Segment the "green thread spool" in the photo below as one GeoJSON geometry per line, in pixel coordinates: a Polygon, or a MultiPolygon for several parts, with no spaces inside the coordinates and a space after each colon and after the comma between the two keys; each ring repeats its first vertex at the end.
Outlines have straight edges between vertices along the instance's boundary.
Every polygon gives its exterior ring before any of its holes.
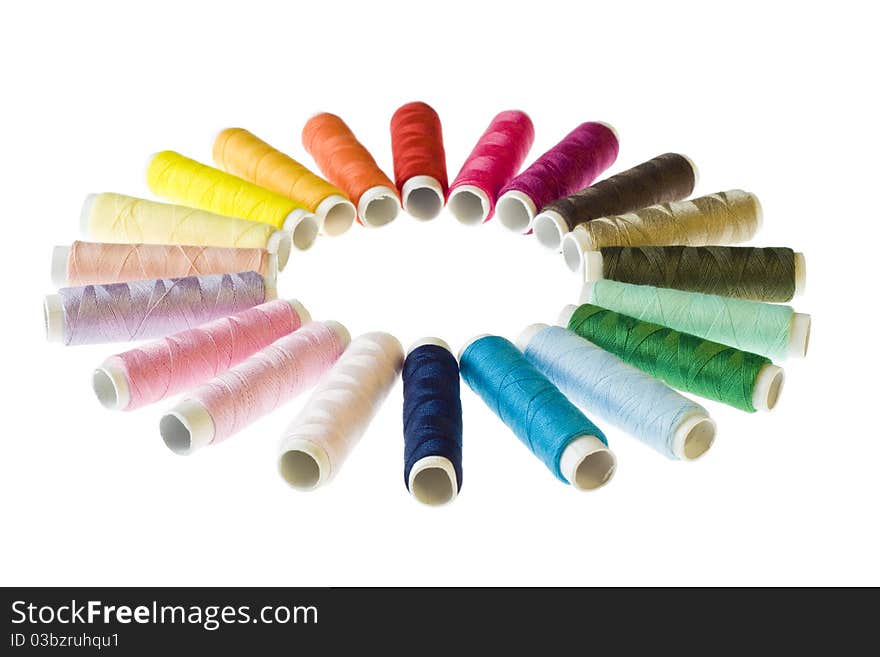
{"type": "Polygon", "coordinates": [[[560,324],[580,336],[673,387],[750,412],[757,410],[771,410],[777,403],[784,380],[784,370],[770,362],[768,358],[720,344],[589,304],[567,306],[560,315],[560,324]]]}
{"type": "Polygon", "coordinates": [[[803,254],[784,247],[676,246],[645,246],[641,247],[610,247],[583,253],[585,280],[611,279],[624,283],[644,285],[768,302],[787,302],[804,291],[806,283],[806,262],[803,254]]]}
{"type": "Polygon", "coordinates": [[[611,280],[585,282],[579,302],[593,304],[641,320],[663,325],[673,329],[771,358],[805,357],[809,338],[811,319],[809,315],[795,312],[789,305],[772,304],[642,285],[634,285],[611,280]]]}
{"type": "Polygon", "coordinates": [[[756,195],[740,190],[730,190],[687,200],[655,205],[625,214],[598,218],[579,225],[563,238],[562,251],[565,262],[572,272],[582,270],[584,265],[583,253],[610,246],[632,246],[673,245],[696,246],[745,242],[753,237],[760,226],[762,218],[761,207],[756,195]]]}

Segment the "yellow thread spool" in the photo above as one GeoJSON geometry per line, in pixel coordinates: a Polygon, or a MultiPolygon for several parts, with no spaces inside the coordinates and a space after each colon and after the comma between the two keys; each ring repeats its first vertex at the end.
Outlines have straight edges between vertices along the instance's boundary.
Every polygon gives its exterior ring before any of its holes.
{"type": "Polygon", "coordinates": [[[81,216],[81,228],[84,238],[93,241],[133,244],[172,244],[240,248],[260,248],[277,255],[279,269],[283,269],[289,259],[292,239],[290,234],[267,224],[225,216],[183,206],[161,203],[113,193],[89,194],[83,206],[81,216]]]}
{"type": "Polygon", "coordinates": [[[307,249],[313,244],[318,231],[317,222],[303,205],[232,175],[193,160],[173,151],[162,151],[151,158],[146,172],[147,184],[152,192],[177,203],[228,216],[264,223],[291,233],[294,246],[302,250],[307,249]]]}
{"type": "Polygon", "coordinates": [[[337,187],[313,173],[303,165],[243,128],[227,128],[219,133],[214,141],[213,158],[218,167],[243,179],[298,202],[311,212],[315,213],[321,232],[330,236],[340,235],[351,227],[356,217],[356,208],[337,187]]]}

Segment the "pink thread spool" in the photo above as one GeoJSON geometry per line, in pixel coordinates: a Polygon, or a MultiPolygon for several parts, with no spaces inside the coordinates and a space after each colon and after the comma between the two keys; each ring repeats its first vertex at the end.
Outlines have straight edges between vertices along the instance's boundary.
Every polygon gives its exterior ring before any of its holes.
{"type": "Polygon", "coordinates": [[[448,197],[448,208],[460,223],[474,225],[490,220],[493,214],[498,193],[513,177],[522,165],[534,140],[534,129],[531,119],[522,111],[510,110],[498,113],[480,138],[450,187],[448,197]]]}
{"type": "Polygon", "coordinates": [[[530,233],[534,219],[539,210],[549,203],[564,197],[589,185],[616,160],[619,149],[619,143],[616,131],[609,124],[598,122],[587,122],[578,126],[553,147],[542,155],[524,171],[515,177],[501,190],[497,205],[498,219],[503,226],[517,232],[530,233]]]}
{"type": "Polygon", "coordinates": [[[188,390],[232,367],[284,336],[293,332],[311,319],[303,304],[295,300],[274,300],[246,310],[161,339],[107,358],[93,374],[92,385],[98,400],[108,409],[129,411],[188,390]]]}
{"type": "Polygon", "coordinates": [[[336,361],[350,342],[350,335],[344,326],[334,321],[310,322],[295,332],[283,337],[231,369],[196,388],[160,420],[160,433],[167,447],[177,454],[188,455],[200,448],[222,441],[312,386],[336,361]]]}
{"type": "Polygon", "coordinates": [[[139,280],[217,274],[246,271],[255,271],[274,284],[278,269],[278,257],[264,249],[227,248],[198,246],[143,244],[127,244],[75,241],[69,246],[56,246],[53,251],[51,274],[53,284],[57,287],[124,282],[139,280]]]}

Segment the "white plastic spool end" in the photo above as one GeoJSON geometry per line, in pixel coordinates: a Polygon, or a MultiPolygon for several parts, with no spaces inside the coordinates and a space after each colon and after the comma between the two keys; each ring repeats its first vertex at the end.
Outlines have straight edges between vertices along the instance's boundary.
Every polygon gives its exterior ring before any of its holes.
{"type": "Polygon", "coordinates": [[[83,237],[87,239],[91,237],[90,220],[92,210],[97,194],[92,193],[87,195],[82,206],[80,217],[80,232],[83,237]]]}
{"type": "Polygon", "coordinates": [[[808,349],[811,327],[811,315],[802,313],[794,313],[792,319],[789,335],[788,346],[788,356],[795,358],[800,358],[805,357],[808,349]]]}
{"type": "Polygon", "coordinates": [[[264,287],[264,298],[263,302],[267,302],[277,298],[277,287],[275,277],[269,276],[262,276],[264,287]]]}
{"type": "Polygon", "coordinates": [[[794,293],[796,296],[804,293],[806,285],[806,263],[804,254],[799,252],[795,252],[794,257],[795,289],[794,293]]]}
{"type": "Polygon", "coordinates": [[[581,292],[579,299],[579,303],[584,304],[593,303],[594,287],[595,281],[588,281],[583,284],[581,292]]]}
{"type": "Polygon", "coordinates": [[[92,373],[92,388],[99,402],[106,408],[110,410],[123,410],[127,408],[130,402],[130,389],[124,369],[111,360],[107,360],[92,373]]]}
{"type": "Polygon", "coordinates": [[[445,349],[451,353],[451,348],[447,342],[438,337],[431,336],[427,336],[417,340],[411,344],[406,353],[407,356],[419,347],[427,345],[434,345],[445,349]]]}
{"type": "Polygon", "coordinates": [[[760,201],[756,195],[747,191],[746,195],[750,197],[755,207],[756,225],[756,233],[762,228],[764,215],[762,205],[760,201]]]}
{"type": "Polygon", "coordinates": [[[698,186],[700,176],[699,169],[693,159],[687,155],[679,153],[679,155],[687,161],[691,168],[693,172],[694,182],[694,188],[698,186]]]}
{"type": "Polygon", "coordinates": [[[531,230],[533,221],[537,211],[534,201],[524,192],[517,190],[510,190],[501,196],[496,203],[496,214],[501,225],[514,232],[525,234],[531,230]]]}
{"type": "Polygon", "coordinates": [[[532,224],[534,235],[540,245],[558,251],[561,249],[563,238],[569,231],[568,225],[560,213],[554,210],[545,210],[536,215],[532,224]]]}
{"type": "Polygon", "coordinates": [[[524,352],[533,338],[541,331],[549,325],[542,323],[536,323],[528,326],[520,332],[516,339],[515,344],[520,351],[524,352]]]}
{"type": "Polygon", "coordinates": [[[193,399],[184,399],[160,419],[160,434],[167,447],[177,455],[188,455],[199,449],[212,443],[215,433],[215,427],[212,418],[206,408],[199,402],[193,399]]]}
{"type": "Polygon", "coordinates": [[[289,438],[284,441],[278,463],[279,472],[283,479],[293,488],[300,491],[312,491],[320,487],[328,481],[331,470],[329,457],[323,447],[311,441],[299,438],[289,438]]]}
{"type": "Polygon", "coordinates": [[[65,319],[62,301],[60,295],[53,294],[45,296],[44,303],[44,318],[47,340],[50,342],[62,342],[64,338],[64,333],[65,319]]]}
{"type": "Polygon", "coordinates": [[[678,459],[686,461],[693,461],[704,455],[710,448],[714,442],[716,433],[716,425],[713,419],[702,413],[692,413],[682,418],[675,430],[673,437],[673,452],[678,459]]]}
{"type": "Polygon", "coordinates": [[[755,382],[752,401],[753,405],[757,410],[764,411],[768,411],[773,409],[777,403],[783,387],[784,381],[784,370],[775,364],[766,364],[758,373],[755,382]]]}
{"type": "Polygon", "coordinates": [[[604,279],[603,266],[603,257],[601,251],[587,251],[582,254],[583,259],[584,277],[586,281],[594,281],[604,279]]]}
{"type": "Polygon", "coordinates": [[[396,190],[382,185],[369,188],[362,194],[358,201],[357,207],[359,215],[367,227],[381,227],[395,220],[400,210],[400,202],[396,190]]]}
{"type": "Polygon", "coordinates": [[[327,197],[320,202],[315,211],[316,215],[321,218],[321,233],[331,237],[342,235],[352,227],[357,215],[357,211],[353,203],[341,195],[334,194],[327,197]]]}
{"type": "Polygon", "coordinates": [[[586,231],[579,229],[575,229],[564,236],[562,243],[562,252],[564,260],[570,271],[577,273],[580,272],[585,275],[585,260],[584,253],[595,251],[595,246],[586,231]]]}
{"type": "Polygon", "coordinates": [[[601,487],[610,481],[616,469],[616,458],[612,451],[596,436],[588,435],[583,435],[575,438],[566,446],[560,458],[559,468],[562,474],[576,490],[593,490],[601,487]]]}
{"type": "Polygon", "coordinates": [[[334,320],[325,320],[323,323],[333,330],[337,335],[341,343],[342,344],[347,347],[351,342],[351,335],[347,328],[339,322],[334,320]]]}
{"type": "Polygon", "coordinates": [[[304,305],[298,299],[286,299],[287,303],[291,306],[294,311],[299,317],[303,325],[311,321],[312,321],[311,315],[304,305]]]}
{"type": "Polygon", "coordinates": [[[615,138],[619,141],[619,134],[616,128],[611,124],[607,122],[603,121],[595,121],[593,122],[602,125],[612,132],[615,138]]]}
{"type": "Polygon", "coordinates": [[[436,178],[426,175],[417,175],[408,179],[401,188],[401,195],[404,210],[414,218],[425,221],[434,219],[440,214],[444,205],[444,195],[442,186],[436,178]]]}
{"type": "Polygon", "coordinates": [[[320,227],[317,218],[313,215],[302,209],[297,209],[290,213],[284,222],[283,229],[291,235],[292,245],[299,250],[304,251],[312,247],[317,237],[320,227]]]}
{"type": "Polygon", "coordinates": [[[53,247],[51,266],[51,279],[52,283],[56,288],[63,287],[68,285],[68,280],[67,276],[69,256],[71,247],[62,245],[53,247]]]}
{"type": "Polygon", "coordinates": [[[417,501],[430,506],[439,506],[450,503],[456,498],[458,491],[458,483],[456,474],[453,464],[446,457],[438,456],[426,456],[415,462],[409,472],[408,487],[410,492],[417,501]]]}
{"type": "Polygon", "coordinates": [[[561,311],[557,319],[557,325],[566,329],[572,316],[578,307],[578,306],[573,304],[569,304],[564,307],[561,311]]]}
{"type": "Polygon", "coordinates": [[[448,202],[448,207],[455,218],[461,223],[467,225],[479,225],[486,221],[491,209],[491,202],[487,193],[479,187],[472,185],[461,185],[450,191],[448,202]]]}
{"type": "Polygon", "coordinates": [[[479,334],[464,342],[458,351],[457,358],[460,362],[463,354],[471,344],[485,337],[490,337],[491,334],[479,334]]]}
{"type": "Polygon", "coordinates": [[[289,260],[292,248],[292,235],[285,231],[279,230],[273,232],[269,237],[266,246],[268,252],[276,255],[278,264],[278,270],[283,271],[289,260]]]}

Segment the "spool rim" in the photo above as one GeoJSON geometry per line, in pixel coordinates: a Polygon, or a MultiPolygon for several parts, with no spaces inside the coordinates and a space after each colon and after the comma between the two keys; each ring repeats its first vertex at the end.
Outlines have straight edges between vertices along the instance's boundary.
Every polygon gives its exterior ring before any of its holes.
{"type": "Polygon", "coordinates": [[[455,187],[450,191],[447,204],[452,214],[460,224],[470,226],[480,225],[486,221],[491,211],[491,202],[487,193],[482,189],[474,185],[466,184],[455,187]],[[479,212],[476,208],[475,204],[479,204],[479,212]]]}
{"type": "Polygon", "coordinates": [[[554,210],[546,210],[537,214],[534,219],[532,225],[532,229],[535,237],[539,244],[548,249],[560,251],[564,237],[569,231],[568,225],[565,221],[561,214],[554,210]]]}
{"type": "Polygon", "coordinates": [[[441,456],[427,456],[420,459],[411,467],[408,480],[408,488],[414,499],[428,506],[443,506],[454,501],[458,493],[458,483],[454,466],[448,458],[441,456]]]}

